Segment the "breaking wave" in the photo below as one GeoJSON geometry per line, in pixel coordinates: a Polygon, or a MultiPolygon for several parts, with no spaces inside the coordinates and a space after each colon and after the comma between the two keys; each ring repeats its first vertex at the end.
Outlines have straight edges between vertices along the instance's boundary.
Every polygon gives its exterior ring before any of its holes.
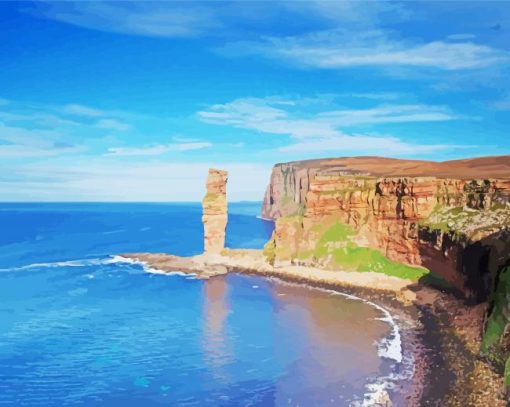
{"type": "Polygon", "coordinates": [[[8,272],[28,270],[43,268],[75,267],[85,267],[92,266],[113,264],[122,263],[137,264],[138,262],[130,259],[115,255],[103,258],[80,259],[63,261],[35,263],[27,265],[20,266],[8,268],[1,268],[0,272],[8,272]]]}

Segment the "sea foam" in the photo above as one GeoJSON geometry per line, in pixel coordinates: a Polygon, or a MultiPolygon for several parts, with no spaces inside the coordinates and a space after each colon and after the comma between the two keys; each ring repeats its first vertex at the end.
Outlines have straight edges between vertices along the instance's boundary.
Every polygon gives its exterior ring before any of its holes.
{"type": "Polygon", "coordinates": [[[6,272],[28,270],[42,268],[74,267],[82,267],[102,265],[124,263],[137,264],[137,261],[119,256],[108,256],[110,257],[101,258],[79,259],[62,261],[52,262],[48,262],[34,263],[26,265],[0,269],[0,272],[6,272]]]}
{"type": "MultiPolygon", "coordinates": [[[[405,380],[412,376],[414,368],[413,367],[414,362],[411,356],[404,357],[402,342],[399,326],[390,312],[384,307],[369,300],[349,294],[334,290],[319,287],[309,286],[310,289],[315,289],[335,295],[340,295],[346,298],[363,302],[379,310],[384,315],[376,319],[387,323],[390,327],[390,333],[377,344],[378,355],[382,358],[395,362],[394,371],[397,365],[401,366],[401,374],[392,373],[387,376],[380,376],[375,378],[365,385],[365,393],[362,400],[356,400],[351,403],[349,407],[372,407],[378,403],[394,386],[396,382],[405,380]]],[[[298,285],[295,283],[289,282],[282,280],[277,277],[270,277],[290,285],[298,285]]]]}

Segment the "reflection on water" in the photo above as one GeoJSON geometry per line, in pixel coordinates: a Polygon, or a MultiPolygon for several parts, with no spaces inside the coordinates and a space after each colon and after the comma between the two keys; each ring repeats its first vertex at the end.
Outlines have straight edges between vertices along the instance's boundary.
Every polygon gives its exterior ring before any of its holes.
{"type": "Polygon", "coordinates": [[[226,319],[229,313],[229,308],[227,295],[228,291],[228,286],[226,281],[222,278],[214,278],[205,281],[203,287],[203,325],[204,331],[203,336],[204,356],[204,360],[210,369],[213,376],[219,380],[228,380],[227,373],[222,367],[231,362],[233,357],[230,341],[226,332],[226,319]]]}
{"type": "MultiPolygon", "coordinates": [[[[251,276],[231,274],[205,281],[146,273],[139,264],[113,264],[107,255],[126,252],[158,251],[189,255],[201,252],[203,239],[201,204],[0,204],[0,223],[6,233],[0,233],[0,406],[31,406],[50,407],[73,406],[101,407],[218,406],[295,406],[348,405],[347,400],[363,397],[365,384],[385,369],[385,362],[377,357],[375,344],[389,328],[373,318],[382,316],[370,305],[323,292],[251,276]]],[[[257,204],[229,204],[228,246],[233,247],[262,247],[271,234],[272,223],[256,219],[261,207],[257,204]]]]}
{"type": "Polygon", "coordinates": [[[205,281],[191,280],[177,276],[152,275],[144,272],[141,266],[132,264],[85,264],[79,268],[66,266],[0,273],[0,405],[55,406],[69,405],[104,406],[294,406],[349,405],[349,401],[363,396],[366,383],[384,370],[384,361],[377,356],[376,342],[389,331],[386,324],[376,319],[379,311],[364,303],[321,291],[252,276],[230,274],[205,281]]]}
{"type": "Polygon", "coordinates": [[[299,337],[286,335],[276,339],[275,345],[276,349],[301,348],[300,352],[295,354],[295,359],[288,367],[286,372],[276,384],[277,388],[275,404],[283,406],[287,403],[304,405],[331,404],[343,405],[343,403],[362,393],[367,377],[378,375],[382,360],[377,356],[376,339],[388,334],[389,328],[384,323],[375,320],[379,315],[377,311],[360,301],[349,299],[322,291],[283,283],[273,284],[273,298],[275,298],[276,323],[289,333],[299,328],[299,337]],[[301,342],[299,346],[295,346],[297,342],[301,342]]]}

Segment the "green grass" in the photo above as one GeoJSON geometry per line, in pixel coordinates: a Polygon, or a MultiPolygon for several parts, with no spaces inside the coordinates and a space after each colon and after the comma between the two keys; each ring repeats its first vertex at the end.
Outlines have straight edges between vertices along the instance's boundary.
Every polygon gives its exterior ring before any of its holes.
{"type": "Polygon", "coordinates": [[[508,387],[510,387],[510,356],[506,361],[505,367],[505,371],[504,375],[505,379],[505,385],[508,387]]]}
{"type": "Polygon", "coordinates": [[[339,242],[348,242],[349,237],[354,235],[355,231],[347,225],[339,222],[337,222],[324,232],[318,242],[315,249],[314,256],[320,258],[327,256],[329,252],[329,245],[339,242]]]}
{"type": "Polygon", "coordinates": [[[507,267],[500,273],[498,286],[491,300],[493,308],[487,324],[487,328],[483,338],[481,350],[486,353],[490,351],[491,347],[498,345],[500,339],[503,334],[505,326],[507,322],[503,312],[504,307],[507,306],[507,301],[506,297],[507,293],[510,293],[510,267],[507,267]]]}
{"type": "Polygon", "coordinates": [[[266,258],[267,261],[272,265],[274,264],[275,258],[276,257],[275,250],[276,247],[274,239],[270,239],[264,246],[263,250],[263,254],[266,258]]]}
{"type": "Polygon", "coordinates": [[[333,265],[349,270],[361,272],[378,272],[387,275],[416,281],[429,273],[427,269],[419,267],[414,267],[390,260],[377,250],[366,247],[362,247],[358,246],[349,239],[354,235],[355,231],[347,225],[337,222],[326,231],[321,237],[318,242],[314,252],[314,257],[317,259],[326,258],[331,255],[333,265]]]}
{"type": "Polygon", "coordinates": [[[507,206],[505,204],[499,203],[494,203],[491,208],[491,210],[502,210],[507,209],[507,206]]]}

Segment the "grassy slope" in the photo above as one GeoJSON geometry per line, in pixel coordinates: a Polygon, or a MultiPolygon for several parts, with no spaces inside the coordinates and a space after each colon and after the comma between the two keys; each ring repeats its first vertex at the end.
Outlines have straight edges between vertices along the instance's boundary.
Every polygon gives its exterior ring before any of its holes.
{"type": "Polygon", "coordinates": [[[503,310],[507,309],[509,303],[507,296],[510,292],[510,267],[506,267],[500,274],[498,286],[491,299],[492,304],[492,311],[487,323],[487,327],[483,339],[481,349],[486,356],[497,365],[502,366],[506,361],[505,372],[506,380],[510,385],[510,355],[508,350],[502,349],[499,343],[504,331],[505,326],[508,322],[503,310]]]}
{"type": "Polygon", "coordinates": [[[410,266],[390,260],[377,250],[366,247],[362,247],[358,246],[349,239],[354,235],[355,231],[347,225],[337,222],[324,232],[317,244],[313,254],[316,259],[324,259],[331,255],[331,260],[334,265],[343,269],[361,272],[377,272],[396,277],[407,279],[416,280],[428,274],[428,270],[424,268],[410,266]]]}

